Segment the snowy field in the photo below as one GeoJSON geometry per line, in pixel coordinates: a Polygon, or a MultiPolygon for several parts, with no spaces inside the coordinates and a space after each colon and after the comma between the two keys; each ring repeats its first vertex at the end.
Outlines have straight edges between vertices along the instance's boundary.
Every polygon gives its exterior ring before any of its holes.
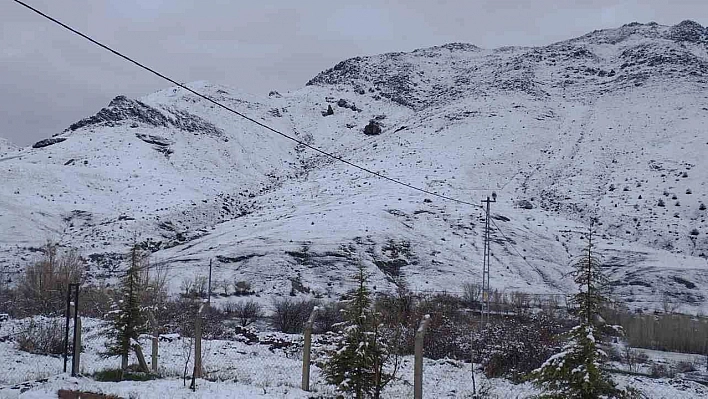
{"type": "MultiPolygon", "coordinates": [[[[98,393],[109,393],[125,398],[286,398],[335,397],[334,388],[325,383],[320,370],[315,364],[312,368],[311,381],[312,393],[300,390],[301,372],[301,336],[270,333],[258,333],[261,344],[249,344],[242,336],[231,340],[205,340],[203,344],[205,380],[198,380],[196,391],[190,390],[182,380],[190,340],[171,336],[160,343],[160,372],[163,378],[145,382],[98,382],[90,378],[91,374],[102,369],[119,367],[120,360],[116,358],[103,358],[99,354],[104,348],[104,338],[100,335],[101,325],[97,320],[85,319],[84,350],[82,354],[81,377],[74,378],[62,373],[62,358],[33,355],[18,350],[15,342],[8,340],[0,343],[0,357],[5,365],[0,371],[0,399],[53,398],[59,389],[83,390],[98,393]],[[295,343],[291,347],[277,348],[274,341],[295,343]]],[[[426,360],[424,364],[424,396],[430,398],[470,398],[473,391],[470,364],[451,360],[426,360]]],[[[650,398],[704,398],[708,393],[708,387],[679,378],[669,379],[652,379],[647,377],[618,375],[614,377],[621,386],[631,385],[641,390],[650,398]]],[[[487,391],[492,398],[528,398],[539,392],[529,383],[515,384],[503,379],[486,379],[479,371],[476,375],[477,387],[487,391]]],[[[397,379],[385,389],[383,398],[409,398],[413,396],[413,357],[405,357],[397,379]]],[[[0,338],[14,334],[26,324],[27,320],[12,320],[0,326],[0,338]]],[[[651,358],[669,361],[689,360],[691,355],[674,354],[652,351],[651,358]]],[[[314,336],[313,360],[316,364],[323,354],[322,336],[314,336]]],[[[150,364],[150,342],[145,338],[141,343],[150,364]]],[[[187,361],[188,370],[192,370],[193,362],[187,361]]]]}

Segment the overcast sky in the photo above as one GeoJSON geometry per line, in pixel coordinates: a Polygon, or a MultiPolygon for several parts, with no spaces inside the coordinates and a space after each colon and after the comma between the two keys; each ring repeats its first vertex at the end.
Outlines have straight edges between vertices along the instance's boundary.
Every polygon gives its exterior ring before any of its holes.
{"type": "MultiPolygon", "coordinates": [[[[704,25],[708,24],[708,0],[682,1],[539,0],[527,1],[487,0],[365,0],[361,1],[311,0],[250,1],[240,0],[23,0],[69,25],[182,82],[207,80],[257,94],[265,94],[271,90],[285,91],[297,89],[319,72],[346,58],[392,51],[404,51],[451,42],[466,42],[489,48],[510,45],[543,45],[581,35],[595,29],[610,28],[634,21],[671,25],[690,18],[704,25]]],[[[96,112],[118,94],[136,97],[167,87],[167,83],[59,28],[10,0],[0,0],[0,135],[19,145],[27,145],[61,131],[71,123],[96,112]]]]}

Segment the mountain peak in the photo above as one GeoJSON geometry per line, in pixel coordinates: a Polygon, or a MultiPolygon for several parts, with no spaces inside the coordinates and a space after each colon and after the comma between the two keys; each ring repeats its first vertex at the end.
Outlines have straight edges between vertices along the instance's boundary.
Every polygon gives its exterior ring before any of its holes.
{"type": "Polygon", "coordinates": [[[673,40],[677,41],[696,42],[706,41],[708,37],[708,33],[704,27],[695,21],[689,20],[685,20],[671,27],[669,31],[669,37],[673,40]]]}

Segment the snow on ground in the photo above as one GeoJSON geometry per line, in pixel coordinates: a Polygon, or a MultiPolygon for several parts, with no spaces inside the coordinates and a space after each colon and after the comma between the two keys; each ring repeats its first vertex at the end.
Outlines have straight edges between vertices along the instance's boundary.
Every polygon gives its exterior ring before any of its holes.
{"type": "MultiPolygon", "coordinates": [[[[62,358],[34,355],[17,350],[15,343],[10,341],[0,342],[0,358],[6,360],[5,366],[0,369],[0,399],[51,398],[60,389],[73,389],[114,394],[123,397],[140,399],[169,398],[308,398],[314,395],[334,395],[334,388],[325,383],[320,369],[313,364],[311,378],[312,394],[300,390],[301,354],[297,349],[280,349],[261,344],[248,344],[243,340],[203,340],[203,362],[207,379],[198,381],[196,393],[185,387],[182,378],[189,339],[176,339],[160,342],[160,372],[166,378],[144,382],[97,382],[87,376],[99,370],[117,367],[121,361],[117,358],[103,358],[98,354],[103,350],[105,339],[99,334],[101,322],[84,318],[85,335],[81,371],[85,377],[72,378],[62,372],[62,358]]],[[[470,364],[451,360],[424,360],[424,396],[436,398],[470,398],[473,389],[470,364]]],[[[646,377],[622,376],[616,377],[618,383],[639,388],[651,398],[698,398],[708,396],[708,388],[695,383],[678,379],[651,379],[646,377]]],[[[477,387],[488,391],[493,398],[528,398],[539,392],[529,383],[515,384],[503,379],[487,379],[478,372],[476,378],[477,387]]],[[[398,378],[384,392],[383,398],[412,398],[413,382],[413,358],[409,356],[403,359],[398,378]]],[[[0,327],[0,337],[19,330],[28,321],[12,320],[0,327]]],[[[286,338],[296,343],[301,341],[301,337],[270,333],[260,333],[260,338],[272,337],[286,338]]],[[[317,362],[321,352],[321,336],[314,336],[313,362],[317,362]]],[[[150,364],[150,342],[146,339],[140,341],[150,364]]],[[[193,363],[188,361],[188,370],[192,369],[193,363]]],[[[662,353],[655,352],[657,358],[663,357],[662,353]]],[[[677,355],[666,354],[667,359],[677,355]]]]}

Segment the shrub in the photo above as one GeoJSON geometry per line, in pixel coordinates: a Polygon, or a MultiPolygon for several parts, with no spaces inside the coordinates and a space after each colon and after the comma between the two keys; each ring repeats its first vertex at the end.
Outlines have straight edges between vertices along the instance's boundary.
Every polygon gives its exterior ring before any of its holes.
{"type": "MultiPolygon", "coordinates": [[[[165,303],[156,310],[154,314],[158,327],[156,332],[161,333],[174,332],[186,337],[194,337],[194,324],[201,302],[180,297],[176,300],[172,300],[165,303]]],[[[224,322],[229,314],[214,307],[205,307],[202,317],[202,330],[204,339],[215,339],[226,338],[229,332],[225,327],[224,322]]]]}
{"type": "Polygon", "coordinates": [[[237,281],[234,285],[234,295],[238,296],[253,295],[255,292],[251,289],[251,285],[249,282],[245,281],[237,281]]]}
{"type": "Polygon", "coordinates": [[[28,266],[20,280],[17,289],[18,305],[23,315],[56,315],[64,312],[68,284],[81,281],[85,268],[85,263],[76,250],[61,252],[56,244],[48,243],[41,250],[43,254],[42,258],[33,264],[28,266]]]}
{"type": "Polygon", "coordinates": [[[82,316],[96,318],[105,318],[108,313],[112,310],[112,306],[117,299],[117,294],[114,289],[107,286],[99,285],[91,285],[93,286],[82,287],[80,293],[80,313],[82,316]]]}
{"type": "Polygon", "coordinates": [[[478,360],[482,363],[485,375],[490,378],[499,377],[507,377],[515,379],[539,367],[556,351],[559,337],[563,332],[567,331],[567,327],[542,313],[529,318],[509,317],[493,320],[481,334],[476,336],[473,344],[478,354],[478,360]]]}
{"type": "Polygon", "coordinates": [[[263,310],[261,305],[253,301],[229,303],[225,310],[228,315],[235,317],[238,321],[240,326],[245,327],[255,322],[263,317],[263,310]]]}
{"type": "Polygon", "coordinates": [[[101,370],[94,373],[93,376],[94,380],[102,382],[138,381],[147,381],[155,379],[155,375],[138,371],[135,365],[128,368],[125,372],[119,368],[113,368],[101,370]]]}
{"type": "Polygon", "coordinates": [[[49,355],[58,355],[63,353],[64,347],[64,327],[62,324],[62,319],[32,319],[26,327],[16,336],[16,341],[20,350],[34,354],[49,355]]]}
{"type": "Polygon", "coordinates": [[[336,325],[344,321],[344,317],[342,312],[345,308],[345,304],[338,302],[332,302],[319,307],[315,320],[314,331],[321,334],[323,333],[336,331],[336,325]]]}
{"type": "Polygon", "coordinates": [[[462,299],[467,306],[471,307],[478,306],[481,296],[482,287],[478,284],[468,283],[463,284],[463,295],[462,299]]]}
{"type": "Polygon", "coordinates": [[[674,367],[668,367],[667,365],[658,363],[654,363],[651,367],[650,373],[652,377],[659,378],[674,378],[676,373],[674,367]]]}
{"type": "Polygon", "coordinates": [[[180,286],[181,290],[181,296],[191,298],[206,298],[207,294],[208,284],[208,278],[204,276],[197,276],[194,278],[184,278],[180,286]]]}
{"type": "Polygon", "coordinates": [[[691,362],[685,361],[680,361],[675,364],[675,368],[676,372],[681,373],[691,372],[697,370],[696,366],[691,362]]]}
{"type": "Polygon", "coordinates": [[[280,299],[276,299],[273,304],[275,309],[271,318],[271,322],[274,328],[281,332],[294,334],[303,332],[304,325],[318,302],[314,300],[303,299],[298,301],[288,298],[280,299]]]}

